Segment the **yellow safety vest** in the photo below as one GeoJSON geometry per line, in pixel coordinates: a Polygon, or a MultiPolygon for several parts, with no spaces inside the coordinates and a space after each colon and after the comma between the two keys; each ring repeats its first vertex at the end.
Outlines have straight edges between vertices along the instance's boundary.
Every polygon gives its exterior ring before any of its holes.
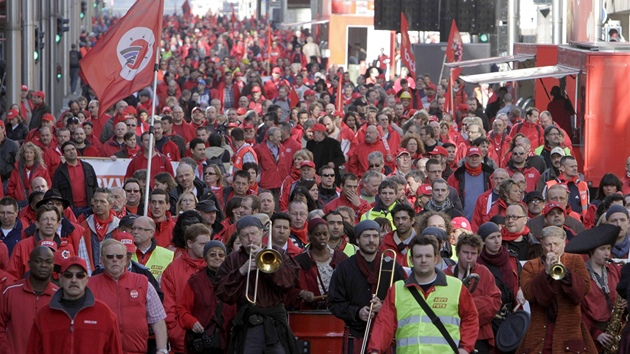
{"type": "MultiPolygon", "coordinates": [[[[161,286],[161,278],[162,274],[166,268],[172,261],[174,256],[174,252],[165,248],[158,246],[152,251],[150,258],[144,266],[148,268],[161,286]]],[[[134,253],[132,256],[132,260],[138,262],[137,255],[134,253]]]]}
{"type": "MultiPolygon", "coordinates": [[[[431,320],[424,312],[411,293],[409,289],[405,287],[405,282],[401,280],[395,283],[395,303],[398,323],[395,335],[396,343],[396,354],[445,353],[452,351],[451,347],[431,320]]],[[[439,318],[457,345],[459,344],[460,336],[459,328],[461,321],[459,314],[459,300],[462,284],[460,280],[446,275],[447,286],[435,286],[433,291],[425,299],[427,303],[439,318]]],[[[418,291],[423,297],[423,291],[418,291]]]]}

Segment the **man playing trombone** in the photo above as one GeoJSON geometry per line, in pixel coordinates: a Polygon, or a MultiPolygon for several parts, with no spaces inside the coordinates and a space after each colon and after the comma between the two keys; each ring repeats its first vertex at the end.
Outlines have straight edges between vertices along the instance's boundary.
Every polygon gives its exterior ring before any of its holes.
{"type": "Polygon", "coordinates": [[[298,352],[297,342],[287,323],[287,313],[283,304],[284,294],[295,286],[297,282],[298,266],[285,251],[269,242],[268,248],[263,248],[263,223],[254,216],[245,216],[237,222],[237,233],[242,245],[238,251],[230,254],[217,272],[217,296],[227,304],[237,304],[238,312],[235,319],[228,353],[245,354],[286,354],[298,352]]]}
{"type": "Polygon", "coordinates": [[[413,238],[409,245],[411,254],[412,272],[407,280],[397,281],[389,290],[380,312],[376,318],[368,347],[368,353],[384,353],[391,348],[391,340],[396,339],[396,354],[427,353],[452,353],[467,354],[473,352],[479,331],[478,313],[472,296],[459,279],[448,276],[436,267],[437,256],[440,250],[438,239],[434,235],[424,234],[413,238]]]}
{"type": "Polygon", "coordinates": [[[359,249],[356,254],[340,263],[333,273],[330,283],[327,302],[328,308],[332,314],[344,321],[347,327],[344,343],[345,350],[342,354],[356,354],[360,353],[366,330],[368,320],[372,320],[381,308],[382,301],[386,298],[387,290],[391,282],[404,279],[405,275],[404,271],[394,258],[388,256],[391,251],[384,255],[378,251],[380,228],[379,224],[372,220],[363,220],[354,227],[356,239],[359,249]]]}
{"type": "Polygon", "coordinates": [[[529,301],[531,312],[531,321],[526,336],[516,352],[521,353],[558,353],[562,352],[583,353],[597,353],[597,350],[586,325],[582,319],[581,308],[581,303],[590,288],[590,277],[583,259],[579,255],[564,253],[566,242],[566,234],[563,229],[556,226],[548,226],[543,229],[542,238],[543,256],[530,260],[524,265],[521,275],[521,285],[525,298],[529,301]]]}
{"type": "Polygon", "coordinates": [[[481,251],[483,243],[480,236],[472,234],[463,234],[460,235],[455,248],[458,259],[458,263],[454,266],[450,266],[444,273],[459,278],[471,293],[479,315],[479,333],[475,347],[478,354],[489,354],[494,346],[494,335],[492,329],[492,322],[501,307],[501,292],[497,286],[494,277],[487,267],[477,263],[477,259],[481,251]]]}

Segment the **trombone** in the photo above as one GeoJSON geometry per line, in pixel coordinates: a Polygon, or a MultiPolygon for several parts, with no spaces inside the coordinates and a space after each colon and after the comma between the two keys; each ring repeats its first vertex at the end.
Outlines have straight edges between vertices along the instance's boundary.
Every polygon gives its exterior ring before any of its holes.
{"type": "MultiPolygon", "coordinates": [[[[268,228],[269,232],[267,248],[257,252],[255,261],[257,267],[256,272],[254,292],[253,297],[249,297],[249,285],[251,269],[248,270],[246,282],[246,292],[245,297],[250,303],[254,305],[256,304],[257,296],[259,273],[261,272],[270,274],[278,271],[282,264],[282,257],[280,253],[272,248],[272,223],[270,220],[268,228]]],[[[250,249],[249,262],[251,265],[253,255],[250,249]]]]}
{"type": "MultiPolygon", "coordinates": [[[[376,293],[372,294],[372,298],[376,298],[380,287],[382,272],[390,272],[389,288],[393,283],[394,278],[396,262],[397,253],[392,249],[388,249],[383,251],[381,255],[381,261],[380,261],[378,277],[376,288],[376,293]],[[383,269],[383,265],[387,258],[390,258],[384,256],[390,252],[392,256],[392,268],[388,270],[389,269],[383,269]]],[[[362,346],[361,353],[365,353],[368,342],[371,324],[371,319],[373,311],[373,307],[374,303],[371,302],[367,320],[366,329],[364,334],[362,346]]]]}

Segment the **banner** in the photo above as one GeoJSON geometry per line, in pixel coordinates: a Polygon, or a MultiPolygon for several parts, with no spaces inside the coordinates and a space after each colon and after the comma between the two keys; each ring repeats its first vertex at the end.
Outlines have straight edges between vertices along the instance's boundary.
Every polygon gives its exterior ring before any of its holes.
{"type": "MultiPolygon", "coordinates": [[[[126,170],[131,160],[130,158],[119,158],[115,161],[113,161],[109,158],[80,158],[81,161],[89,163],[94,169],[96,174],[99,187],[103,188],[122,187],[124,183],[126,170]]],[[[175,171],[179,164],[179,162],[173,162],[172,160],[173,171],[175,171]]]]}
{"type": "Polygon", "coordinates": [[[412,77],[414,82],[416,81],[416,74],[415,57],[413,52],[411,46],[408,33],[408,23],[404,13],[401,12],[401,58],[404,66],[408,68],[410,76],[412,77]]]}
{"type": "Polygon", "coordinates": [[[150,85],[153,81],[157,50],[159,48],[162,31],[164,0],[137,0],[129,10],[93,47],[80,62],[81,69],[87,82],[94,91],[100,103],[99,116],[103,115],[107,109],[118,101],[150,85]]]}
{"type": "MultiPolygon", "coordinates": [[[[458,62],[462,60],[463,52],[463,48],[462,39],[459,31],[457,27],[454,19],[453,18],[446,50],[446,59],[448,63],[458,62]]],[[[461,68],[455,68],[451,70],[451,80],[454,82],[459,76],[461,72],[461,68]]]]}

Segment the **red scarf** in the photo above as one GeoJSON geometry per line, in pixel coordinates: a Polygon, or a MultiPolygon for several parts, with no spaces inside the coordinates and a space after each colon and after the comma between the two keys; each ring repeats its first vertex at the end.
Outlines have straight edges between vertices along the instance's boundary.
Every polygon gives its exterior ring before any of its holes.
{"type": "Polygon", "coordinates": [[[579,179],[578,176],[570,177],[566,176],[565,174],[561,174],[559,178],[558,178],[561,182],[563,184],[568,186],[568,184],[572,182],[573,183],[577,185],[578,179],[579,179]]]}
{"type": "Polygon", "coordinates": [[[513,241],[522,236],[524,237],[528,235],[530,233],[530,229],[526,226],[525,226],[523,231],[515,233],[509,232],[505,226],[501,231],[502,240],[508,242],[513,241]]]}
{"type": "Polygon", "coordinates": [[[113,214],[110,212],[107,219],[102,221],[99,219],[97,215],[94,215],[94,220],[95,230],[97,234],[99,241],[103,240],[107,232],[108,228],[108,224],[112,222],[113,218],[113,214]]]}
{"type": "Polygon", "coordinates": [[[359,269],[362,274],[367,280],[371,287],[371,294],[375,294],[377,290],[376,288],[378,280],[378,272],[377,268],[381,261],[381,253],[378,251],[375,258],[372,262],[372,267],[370,267],[361,252],[356,252],[356,258],[359,269]]]}
{"type": "MultiPolygon", "coordinates": [[[[512,290],[516,287],[518,280],[512,264],[510,264],[511,258],[508,249],[502,246],[497,254],[492,255],[487,252],[485,248],[482,251],[478,259],[478,263],[485,265],[492,265],[497,267],[500,269],[502,281],[506,284],[508,288],[512,290]]],[[[513,297],[516,297],[516,294],[513,294],[513,297]]]]}
{"type": "Polygon", "coordinates": [[[469,166],[469,164],[465,162],[464,164],[467,172],[469,174],[472,176],[479,176],[482,172],[482,165],[480,164],[477,168],[473,168],[469,166]]]}

